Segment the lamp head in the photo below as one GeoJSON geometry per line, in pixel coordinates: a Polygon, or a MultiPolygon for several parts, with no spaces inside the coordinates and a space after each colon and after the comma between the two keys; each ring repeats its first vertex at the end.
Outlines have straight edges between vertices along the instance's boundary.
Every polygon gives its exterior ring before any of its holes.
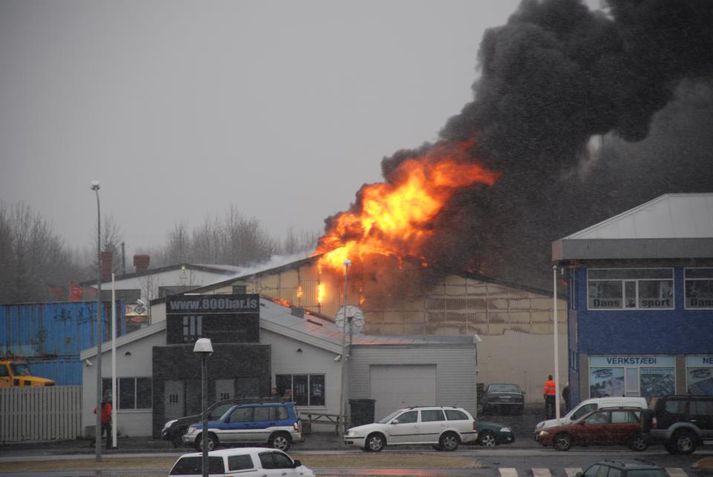
{"type": "Polygon", "coordinates": [[[210,338],[199,338],[195,343],[193,351],[195,353],[207,356],[210,356],[213,352],[212,344],[210,338]]]}
{"type": "Polygon", "coordinates": [[[96,191],[98,191],[100,188],[100,184],[98,180],[95,180],[91,181],[91,190],[96,191]]]}

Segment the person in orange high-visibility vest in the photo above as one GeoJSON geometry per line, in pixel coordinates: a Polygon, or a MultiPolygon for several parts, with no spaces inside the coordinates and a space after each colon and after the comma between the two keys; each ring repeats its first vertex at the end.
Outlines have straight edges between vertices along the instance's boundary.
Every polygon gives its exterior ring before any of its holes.
{"type": "Polygon", "coordinates": [[[544,388],[545,410],[547,419],[553,419],[555,415],[556,383],[555,382],[552,375],[548,375],[548,379],[544,382],[544,388]]]}

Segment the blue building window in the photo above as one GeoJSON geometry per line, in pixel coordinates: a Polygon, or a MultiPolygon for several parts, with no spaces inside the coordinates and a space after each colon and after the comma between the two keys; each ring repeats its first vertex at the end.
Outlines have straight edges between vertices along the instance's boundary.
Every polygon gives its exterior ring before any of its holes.
{"type": "Polygon", "coordinates": [[[588,269],[587,274],[588,310],[659,309],[671,309],[675,308],[674,299],[673,268],[639,268],[633,269],[617,268],[615,269],[588,269]]]}
{"type": "Polygon", "coordinates": [[[713,309],[713,268],[688,268],[684,270],[685,292],[685,309],[713,309]]]}

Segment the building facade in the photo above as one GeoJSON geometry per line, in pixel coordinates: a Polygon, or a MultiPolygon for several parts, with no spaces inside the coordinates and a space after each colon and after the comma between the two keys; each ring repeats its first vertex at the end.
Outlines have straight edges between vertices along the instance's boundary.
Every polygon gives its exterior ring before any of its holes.
{"type": "Polygon", "coordinates": [[[590,397],[607,396],[641,396],[648,397],[677,393],[713,394],[713,194],[668,194],[553,243],[553,259],[565,273],[569,285],[568,308],[569,378],[572,399],[577,402],[590,397]]]}
{"type": "MultiPolygon", "coordinates": [[[[258,313],[235,314],[234,328],[224,318],[227,313],[224,309],[219,313],[216,330],[223,330],[224,337],[215,336],[214,353],[208,360],[208,402],[234,397],[267,395],[273,385],[283,391],[289,389],[301,415],[340,415],[342,408],[341,403],[354,399],[374,399],[376,412],[385,414],[401,406],[431,403],[438,405],[460,405],[476,413],[476,340],[472,337],[402,337],[372,336],[352,331],[346,367],[342,365],[346,337],[335,323],[312,315],[295,313],[289,308],[265,299],[259,299],[258,313]],[[342,394],[342,372],[347,390],[342,394]],[[246,333],[234,333],[236,327],[246,333]]],[[[192,345],[198,335],[211,336],[204,317],[199,326],[192,318],[206,312],[192,308],[192,313],[163,313],[168,317],[116,340],[117,428],[121,435],[158,437],[162,426],[168,419],[195,413],[200,405],[200,361],[192,352],[192,345]]],[[[83,350],[82,430],[90,435],[95,421],[93,411],[96,401],[96,348],[83,350]]],[[[105,342],[102,352],[103,389],[111,388],[111,345],[105,342]]],[[[227,296],[215,288],[210,293],[188,295],[185,299],[218,300],[227,296]]],[[[163,300],[163,307],[171,306],[179,297],[163,300]]],[[[334,431],[333,423],[327,429],[334,431]]]]}

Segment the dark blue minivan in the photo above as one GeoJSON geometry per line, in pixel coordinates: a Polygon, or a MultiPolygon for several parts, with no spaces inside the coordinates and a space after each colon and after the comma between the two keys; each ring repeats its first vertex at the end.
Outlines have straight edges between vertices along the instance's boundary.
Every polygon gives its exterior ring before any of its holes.
{"type": "MultiPolygon", "coordinates": [[[[301,423],[295,407],[295,402],[271,402],[240,404],[230,407],[218,420],[208,421],[207,445],[209,451],[220,445],[243,444],[264,444],[285,451],[289,449],[293,442],[302,442],[302,436],[301,423]]],[[[190,426],[183,438],[184,444],[193,445],[197,450],[202,451],[202,426],[199,422],[190,426]]]]}

